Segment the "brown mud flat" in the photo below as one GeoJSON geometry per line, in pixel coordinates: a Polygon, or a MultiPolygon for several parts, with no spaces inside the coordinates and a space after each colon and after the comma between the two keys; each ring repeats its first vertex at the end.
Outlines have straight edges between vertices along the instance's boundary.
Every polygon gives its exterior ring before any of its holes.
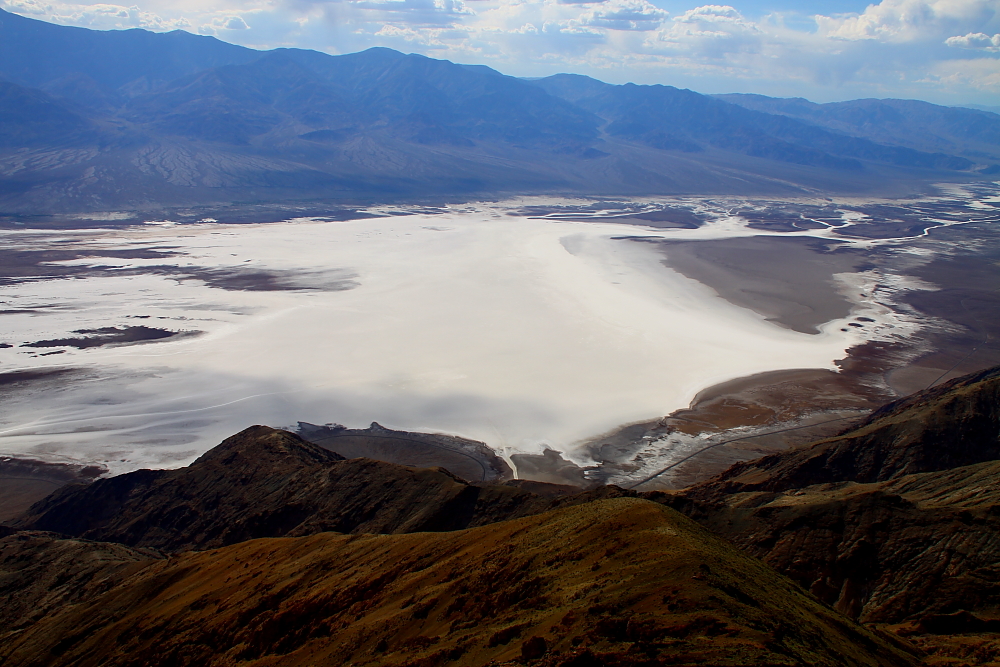
{"type": "Polygon", "coordinates": [[[609,223],[626,224],[666,229],[695,229],[701,227],[706,221],[707,217],[683,206],[660,205],[655,208],[640,206],[630,202],[612,202],[606,201],[583,205],[545,206],[541,205],[525,206],[508,215],[522,215],[537,219],[560,221],[609,223]]]}
{"type": "Polygon", "coordinates": [[[819,333],[817,327],[831,320],[849,316],[852,303],[838,292],[831,278],[834,274],[857,271],[866,261],[864,255],[837,242],[811,238],[768,237],[760,236],[704,241],[680,241],[641,239],[635,241],[656,244],[665,255],[664,264],[676,271],[713,289],[728,302],[754,311],[780,326],[807,334],[819,333]]]}
{"type": "MultiPolygon", "coordinates": [[[[919,279],[933,289],[899,290],[894,296],[899,308],[913,313],[926,324],[916,335],[887,342],[871,341],[851,348],[837,364],[839,370],[805,369],[771,372],[733,380],[702,390],[688,407],[660,419],[629,425],[585,443],[598,465],[589,478],[611,481],[638,468],[634,458],[646,443],[676,432],[704,439],[704,449],[640,484],[618,481],[642,490],[683,488],[720,473],[732,464],[831,436],[848,428],[871,410],[893,399],[1000,363],[1000,232],[987,221],[935,229],[908,244],[931,255],[928,261],[887,248],[864,254],[832,242],[774,236],[687,242],[635,239],[663,244],[668,266],[710,287],[729,302],[754,310],[777,324],[808,333],[831,318],[850,315],[850,302],[833,287],[832,274],[874,268],[919,279]],[[720,440],[720,434],[731,429],[740,429],[733,439],[720,440]]],[[[946,219],[944,207],[928,205],[931,213],[946,219]]],[[[851,324],[862,329],[869,324],[864,317],[851,324]]],[[[914,215],[904,221],[916,224],[914,215]]]]}
{"type": "MultiPolygon", "coordinates": [[[[179,266],[164,264],[130,268],[108,264],[68,264],[64,263],[82,259],[119,260],[142,259],[167,259],[182,255],[175,248],[167,246],[118,250],[93,247],[87,239],[50,245],[40,239],[37,247],[18,250],[0,250],[0,285],[63,278],[77,278],[117,276],[160,275],[180,281],[199,280],[209,287],[232,291],[344,291],[358,286],[353,273],[340,269],[331,269],[320,273],[305,271],[264,269],[246,266],[220,267],[179,266]]],[[[10,315],[39,312],[51,307],[66,307],[61,305],[37,307],[33,310],[15,309],[0,310],[0,314],[10,315]]]]}
{"type": "MultiPolygon", "coordinates": [[[[168,220],[183,224],[194,224],[213,221],[225,224],[250,224],[267,223],[298,218],[313,218],[324,221],[344,221],[382,217],[362,209],[378,202],[373,201],[339,201],[317,200],[305,202],[254,204],[235,203],[196,207],[164,207],[156,210],[138,211],[115,211],[93,214],[12,214],[0,215],[0,229],[61,229],[70,230],[119,228],[144,225],[150,222],[168,220]]],[[[411,208],[422,213],[439,210],[439,206],[450,202],[431,200],[423,203],[411,204],[411,208]]]]}
{"type": "Polygon", "coordinates": [[[769,372],[732,380],[708,388],[699,393],[690,406],[659,419],[631,425],[592,440],[587,445],[595,459],[603,462],[598,473],[608,477],[634,469],[633,459],[647,442],[679,433],[705,440],[702,450],[653,477],[647,476],[642,483],[620,482],[636,490],[681,489],[718,474],[733,464],[798,446],[842,432],[861,420],[872,410],[898,397],[885,382],[885,375],[913,356],[905,345],[870,342],[848,350],[848,356],[838,362],[839,370],[803,369],[769,372]]]}
{"type": "Polygon", "coordinates": [[[543,217],[547,220],[557,220],[577,222],[626,224],[663,229],[697,229],[705,223],[704,219],[688,209],[676,207],[659,210],[619,214],[598,214],[586,216],[570,214],[551,214],[543,217]]]}
{"type": "Polygon", "coordinates": [[[105,274],[114,267],[95,267],[60,263],[89,258],[96,258],[113,260],[144,259],[164,259],[177,256],[175,249],[167,247],[152,247],[140,249],[96,249],[88,246],[86,242],[53,244],[39,238],[31,238],[27,243],[37,242],[37,246],[20,249],[0,249],[0,285],[19,283],[32,280],[48,280],[57,278],[85,277],[99,273],[105,274]]]}
{"type": "Polygon", "coordinates": [[[236,267],[226,268],[180,267],[155,267],[155,270],[145,272],[174,277],[180,281],[192,279],[203,281],[206,286],[231,291],[345,291],[357,287],[356,275],[348,271],[332,270],[319,275],[306,271],[283,271],[236,267]]]}
{"type": "Polygon", "coordinates": [[[950,252],[940,254],[927,263],[910,270],[910,274],[936,286],[934,291],[911,291],[902,295],[902,301],[929,317],[938,318],[948,325],[929,329],[925,335],[929,350],[909,367],[898,370],[888,377],[894,388],[903,395],[931,382],[940,382],[1000,363],[1000,242],[1000,232],[994,224],[977,223],[934,230],[930,238],[948,245],[950,252]]]}
{"type": "Polygon", "coordinates": [[[66,375],[75,372],[71,369],[63,369],[57,368],[53,369],[21,370],[0,373],[0,391],[5,387],[11,387],[22,386],[27,383],[59,379],[66,375]]]}

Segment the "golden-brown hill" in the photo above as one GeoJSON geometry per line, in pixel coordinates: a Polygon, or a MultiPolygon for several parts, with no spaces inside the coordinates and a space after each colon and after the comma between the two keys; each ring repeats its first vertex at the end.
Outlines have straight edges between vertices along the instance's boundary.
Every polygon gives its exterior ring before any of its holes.
{"type": "Polygon", "coordinates": [[[757,560],[742,553],[669,508],[642,499],[620,498],[599,501],[456,532],[394,535],[342,535],[326,533],[306,537],[253,540],[207,552],[191,552],[152,562],[111,589],[53,613],[25,629],[0,639],[0,663],[22,667],[72,665],[80,667],[326,665],[435,666],[522,663],[548,667],[687,665],[909,666],[917,662],[904,648],[831,610],[757,560]]]}

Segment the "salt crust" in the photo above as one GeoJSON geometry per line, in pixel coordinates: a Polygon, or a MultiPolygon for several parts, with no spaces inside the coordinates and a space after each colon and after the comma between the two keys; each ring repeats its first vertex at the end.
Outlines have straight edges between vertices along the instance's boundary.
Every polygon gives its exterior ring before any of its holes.
{"type": "MultiPolygon", "coordinates": [[[[131,276],[104,270],[94,278],[27,281],[0,288],[0,308],[38,311],[4,316],[5,341],[13,343],[59,338],[77,329],[138,325],[205,332],[202,336],[152,344],[84,349],[41,357],[37,348],[0,348],[2,371],[69,367],[85,369],[79,379],[9,393],[0,422],[0,453],[104,462],[116,473],[144,466],[181,466],[246,425],[338,422],[358,427],[373,421],[395,428],[448,432],[484,441],[504,453],[536,452],[550,445],[587,464],[571,444],[620,424],[651,418],[685,407],[700,389],[733,378],[785,368],[831,368],[848,347],[868,339],[912,335],[922,323],[897,307],[893,295],[902,290],[934,288],[903,277],[867,272],[834,277],[856,306],[849,319],[828,322],[817,336],[789,331],[725,301],[708,288],[665,267],[656,249],[619,238],[636,235],[689,240],[768,235],[721,208],[691,197],[672,201],[713,218],[699,229],[653,229],[612,223],[553,221],[516,213],[525,206],[580,206],[581,201],[548,198],[458,206],[445,212],[334,222],[300,219],[277,224],[231,225],[205,223],[75,232],[4,231],[0,240],[9,247],[44,247],[68,242],[96,249],[170,249],[177,256],[151,259],[84,258],[71,264],[119,267],[131,276]],[[344,291],[229,291],[154,271],[162,265],[356,276],[358,287],[344,291]],[[875,320],[865,328],[844,327],[856,315],[875,320]]],[[[845,239],[829,228],[782,235],[845,239]]],[[[897,243],[863,239],[845,241],[861,247],[897,243]]],[[[670,458],[653,450],[669,443],[650,443],[657,465],[670,458]]],[[[679,457],[695,442],[670,444],[679,457]]],[[[866,219],[847,211],[842,217],[848,224],[866,219]]]]}

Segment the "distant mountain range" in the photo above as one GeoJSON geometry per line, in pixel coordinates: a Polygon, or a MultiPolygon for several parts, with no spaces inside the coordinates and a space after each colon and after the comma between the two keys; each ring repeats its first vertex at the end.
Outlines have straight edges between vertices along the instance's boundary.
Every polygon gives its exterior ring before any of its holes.
{"type": "Polygon", "coordinates": [[[934,179],[972,179],[1000,171],[1000,116],[984,111],[899,100],[867,100],[825,105],[748,95],[708,96],[667,86],[609,85],[587,77],[563,74],[537,80],[516,79],[483,66],[469,66],[378,48],[339,57],[298,49],[256,51],[184,32],[99,31],[59,26],[0,11],[0,213],[37,213],[311,199],[394,199],[446,195],[553,192],[598,194],[787,193],[805,189],[863,191],[934,179]]]}

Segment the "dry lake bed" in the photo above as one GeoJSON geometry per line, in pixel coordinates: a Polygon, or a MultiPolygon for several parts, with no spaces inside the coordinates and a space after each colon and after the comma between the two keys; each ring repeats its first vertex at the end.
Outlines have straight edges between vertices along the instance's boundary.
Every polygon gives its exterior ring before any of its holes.
{"type": "Polygon", "coordinates": [[[1000,226],[998,184],[943,185],[929,195],[902,200],[698,198],[655,198],[624,201],[537,198],[431,207],[374,207],[356,213],[239,224],[175,217],[124,225],[114,215],[46,228],[7,221],[0,230],[0,456],[106,467],[111,472],[186,464],[227,436],[257,422],[284,428],[301,422],[449,433],[489,444],[523,477],[559,482],[607,481],[646,489],[681,486],[738,460],[838,429],[885,400],[1000,361],[1000,226]]]}

